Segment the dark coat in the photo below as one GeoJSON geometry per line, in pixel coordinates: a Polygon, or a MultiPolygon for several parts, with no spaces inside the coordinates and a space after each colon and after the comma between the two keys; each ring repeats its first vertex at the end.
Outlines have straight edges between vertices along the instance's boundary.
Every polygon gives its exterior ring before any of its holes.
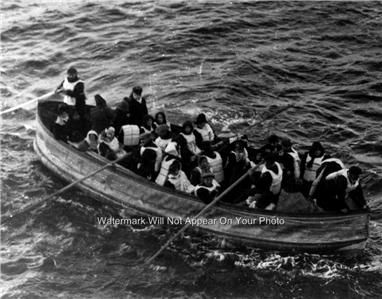
{"type": "Polygon", "coordinates": [[[91,122],[91,129],[95,131],[99,134],[101,132],[106,128],[110,127],[113,123],[115,115],[115,114],[114,110],[109,107],[96,107],[91,110],[90,114],[91,122]]]}

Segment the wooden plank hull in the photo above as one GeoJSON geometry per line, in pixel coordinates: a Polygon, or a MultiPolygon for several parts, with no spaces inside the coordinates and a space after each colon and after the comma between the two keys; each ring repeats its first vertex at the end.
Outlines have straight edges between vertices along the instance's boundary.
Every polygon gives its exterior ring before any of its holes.
{"type": "MultiPolygon", "coordinates": [[[[278,213],[263,211],[256,211],[225,204],[220,204],[209,211],[203,218],[209,224],[200,224],[196,228],[220,237],[258,247],[270,249],[305,251],[357,250],[364,248],[368,235],[369,214],[365,212],[360,212],[343,215],[308,214],[303,215],[278,213]]],[[[130,171],[119,166],[107,169],[80,183],[78,187],[98,198],[135,211],[144,215],[153,215],[180,219],[184,223],[204,207],[204,203],[191,196],[161,187],[142,178],[130,171]]],[[[54,139],[46,124],[46,118],[41,116],[48,111],[53,104],[48,102],[39,104],[37,119],[37,129],[35,143],[35,149],[44,165],[61,177],[70,182],[78,179],[96,170],[109,161],[95,154],[84,153],[80,152],[68,145],[54,139]]]]}

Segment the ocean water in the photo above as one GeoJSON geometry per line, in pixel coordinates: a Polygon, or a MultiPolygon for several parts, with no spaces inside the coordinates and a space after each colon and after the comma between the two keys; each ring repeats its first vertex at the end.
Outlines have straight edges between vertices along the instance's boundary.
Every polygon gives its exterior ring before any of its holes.
{"type": "MultiPolygon", "coordinates": [[[[172,245],[147,269],[139,266],[174,233],[174,229],[163,227],[103,226],[96,223],[96,216],[117,215],[124,212],[97,202],[75,189],[43,205],[21,219],[17,218],[10,225],[1,225],[1,294],[3,298],[124,298],[128,297],[261,298],[382,298],[382,51],[382,2],[325,2],[159,1],[88,1],[10,0],[1,4],[1,109],[11,107],[49,92],[59,84],[69,66],[75,65],[86,84],[89,103],[94,103],[94,94],[99,93],[113,106],[130,93],[131,87],[139,83],[150,96],[150,106],[153,110],[165,109],[173,123],[192,117],[203,110],[217,128],[228,127],[234,131],[247,133],[255,144],[261,144],[269,133],[291,137],[299,150],[305,150],[314,139],[322,141],[327,151],[343,159],[348,165],[359,164],[364,170],[362,180],[371,210],[370,239],[362,256],[292,254],[246,248],[226,248],[216,239],[190,231],[172,245]],[[260,121],[286,105],[294,105],[266,121],[260,121]]],[[[3,117],[0,129],[1,147],[1,215],[14,213],[28,202],[50,194],[66,184],[40,164],[32,146],[35,130],[35,108],[33,104],[3,117]]]]}

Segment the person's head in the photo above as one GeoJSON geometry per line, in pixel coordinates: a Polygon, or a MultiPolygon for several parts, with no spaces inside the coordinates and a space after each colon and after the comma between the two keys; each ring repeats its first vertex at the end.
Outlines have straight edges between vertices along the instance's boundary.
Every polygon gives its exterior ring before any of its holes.
{"type": "Polygon", "coordinates": [[[150,115],[145,115],[143,118],[143,123],[145,127],[150,128],[152,127],[154,120],[154,118],[150,115]]]}
{"type": "Polygon", "coordinates": [[[195,124],[196,122],[197,127],[201,129],[202,128],[207,124],[207,120],[206,117],[204,113],[202,113],[197,116],[196,120],[195,124]]]}
{"type": "Polygon", "coordinates": [[[244,141],[240,140],[238,140],[234,142],[233,146],[233,150],[237,153],[239,153],[244,152],[245,146],[245,145],[244,141]]]}
{"type": "Polygon", "coordinates": [[[110,127],[106,129],[105,130],[105,135],[107,139],[111,141],[115,136],[115,131],[114,127],[110,127]]]}
{"type": "Polygon", "coordinates": [[[69,82],[73,82],[77,80],[78,76],[78,72],[77,71],[74,67],[70,67],[67,71],[67,78],[69,82]]]}
{"type": "Polygon", "coordinates": [[[162,124],[157,127],[155,131],[157,135],[163,139],[169,139],[167,138],[172,136],[168,136],[171,134],[170,133],[168,126],[164,124],[162,124]]]}
{"type": "Polygon", "coordinates": [[[68,107],[66,104],[60,104],[58,107],[58,117],[59,117],[65,122],[67,122],[69,120],[68,107]]]}
{"type": "Polygon", "coordinates": [[[135,100],[139,100],[141,98],[142,94],[142,87],[138,86],[134,86],[136,87],[133,87],[132,92],[132,96],[135,100]]]}
{"type": "Polygon", "coordinates": [[[176,176],[179,174],[181,167],[180,161],[176,160],[170,165],[169,170],[169,175],[176,176]]]}
{"type": "Polygon", "coordinates": [[[183,133],[189,135],[187,134],[191,134],[193,130],[193,126],[191,121],[187,121],[183,123],[182,129],[183,133]]]}
{"type": "Polygon", "coordinates": [[[276,146],[280,144],[281,143],[280,139],[277,135],[273,134],[269,136],[267,142],[268,140],[268,144],[272,146],[276,146]]]}
{"type": "Polygon", "coordinates": [[[94,143],[96,143],[98,140],[98,135],[96,131],[92,130],[88,132],[87,137],[88,141],[94,143]]]}
{"type": "Polygon", "coordinates": [[[201,175],[203,185],[208,186],[206,187],[211,187],[213,184],[214,174],[211,172],[206,172],[201,175]]]}
{"type": "Polygon", "coordinates": [[[155,122],[159,125],[165,124],[167,123],[166,116],[164,112],[157,112],[155,115],[155,122]]]}
{"type": "Polygon", "coordinates": [[[291,149],[292,145],[292,143],[290,139],[288,138],[283,138],[281,142],[282,148],[285,151],[287,151],[291,149]]]}
{"type": "Polygon", "coordinates": [[[206,156],[199,156],[198,160],[198,164],[201,169],[208,169],[210,166],[208,162],[208,160],[206,156]]]}
{"type": "Polygon", "coordinates": [[[152,141],[152,134],[148,132],[146,133],[144,133],[140,135],[140,142],[141,146],[145,146],[146,145],[152,141]]]}
{"type": "Polygon", "coordinates": [[[348,173],[348,177],[350,181],[350,182],[354,184],[359,178],[362,172],[361,168],[357,166],[351,166],[349,169],[348,173]]]}
{"type": "Polygon", "coordinates": [[[321,157],[324,153],[324,149],[320,142],[314,141],[316,142],[313,142],[309,151],[310,156],[315,158],[317,157],[321,157]]]}
{"type": "Polygon", "coordinates": [[[268,168],[274,165],[275,163],[275,155],[272,153],[268,153],[264,155],[264,158],[267,169],[268,168]]]}
{"type": "Polygon", "coordinates": [[[106,107],[107,106],[106,101],[101,95],[97,94],[94,96],[95,102],[97,107],[102,108],[106,107]]]}

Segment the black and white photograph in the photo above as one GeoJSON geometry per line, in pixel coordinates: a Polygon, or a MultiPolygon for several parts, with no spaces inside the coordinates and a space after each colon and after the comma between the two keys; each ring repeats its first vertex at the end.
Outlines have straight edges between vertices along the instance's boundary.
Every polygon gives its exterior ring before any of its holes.
{"type": "Polygon", "coordinates": [[[0,202],[0,297],[6,299],[54,298],[87,299],[131,298],[382,299],[382,1],[104,0],[8,0],[0,2],[0,202]]]}

